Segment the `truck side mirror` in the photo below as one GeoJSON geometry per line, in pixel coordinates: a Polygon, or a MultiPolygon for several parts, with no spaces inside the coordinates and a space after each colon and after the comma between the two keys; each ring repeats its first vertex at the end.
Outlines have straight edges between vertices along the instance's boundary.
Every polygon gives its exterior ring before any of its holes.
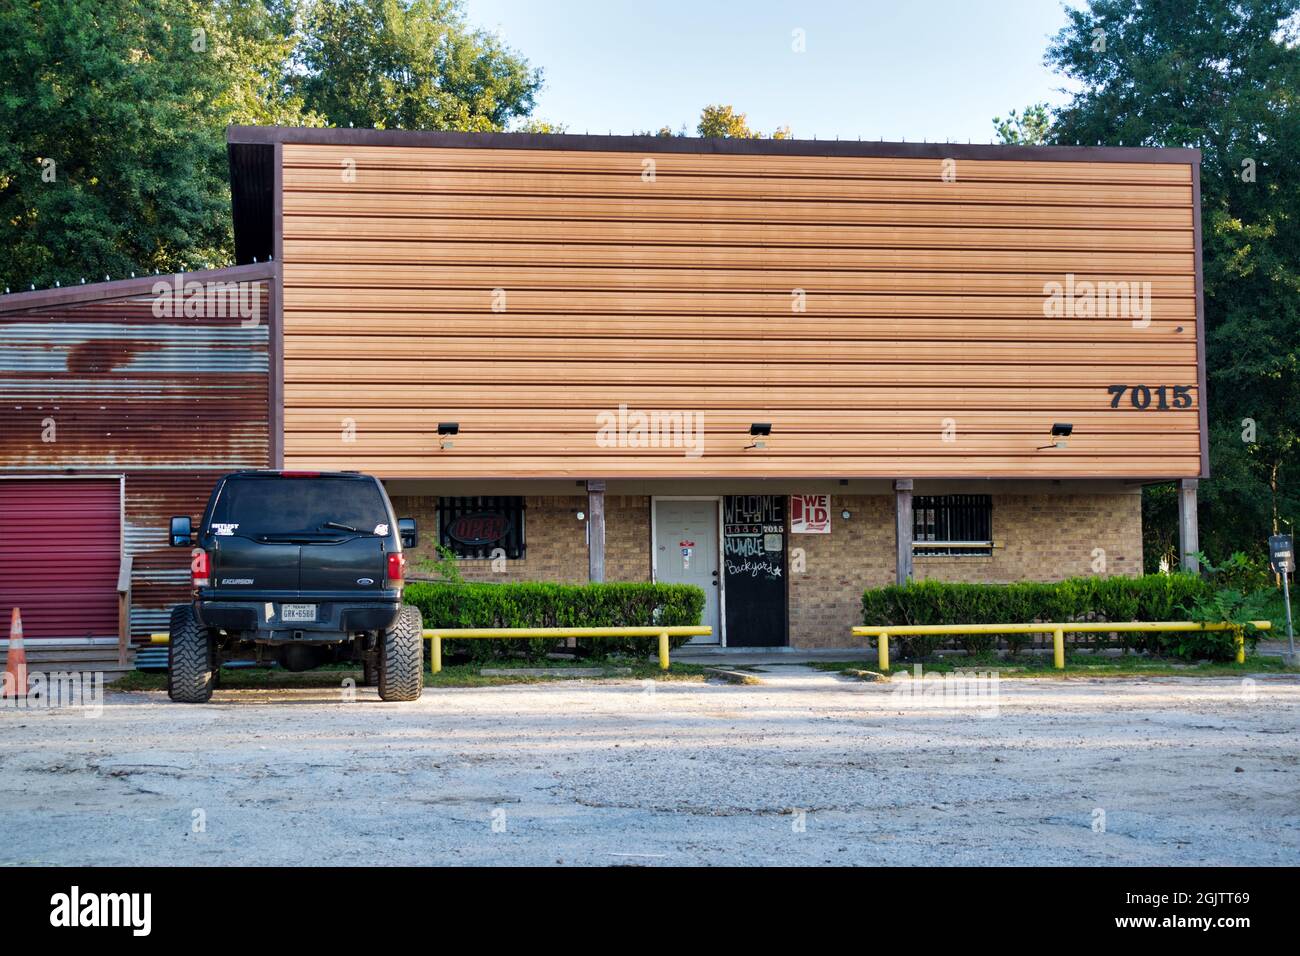
{"type": "Polygon", "coordinates": [[[190,516],[173,516],[170,520],[170,547],[189,547],[192,542],[192,526],[190,516]]]}
{"type": "Polygon", "coordinates": [[[398,528],[401,544],[403,548],[415,548],[418,544],[418,534],[416,521],[412,518],[400,518],[398,521],[398,528]]]}

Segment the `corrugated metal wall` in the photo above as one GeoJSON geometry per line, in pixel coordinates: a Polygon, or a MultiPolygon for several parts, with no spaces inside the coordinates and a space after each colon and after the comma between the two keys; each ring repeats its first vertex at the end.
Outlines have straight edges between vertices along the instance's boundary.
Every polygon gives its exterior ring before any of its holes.
{"type": "MultiPolygon", "coordinates": [[[[167,547],[167,524],[171,514],[200,514],[216,477],[231,470],[269,466],[268,367],[268,279],[239,281],[240,313],[227,290],[206,289],[205,273],[189,273],[184,280],[205,283],[205,294],[167,301],[151,291],[140,294],[141,281],[122,284],[136,294],[111,297],[113,289],[101,286],[91,299],[16,309],[42,293],[0,298],[0,408],[8,426],[0,434],[0,475],[91,473],[125,474],[125,521],[122,547],[134,558],[131,630],[136,637],[165,625],[170,606],[184,598],[188,579],[188,553],[167,547]]],[[[173,283],[173,277],[156,277],[158,282],[173,283]]]]}

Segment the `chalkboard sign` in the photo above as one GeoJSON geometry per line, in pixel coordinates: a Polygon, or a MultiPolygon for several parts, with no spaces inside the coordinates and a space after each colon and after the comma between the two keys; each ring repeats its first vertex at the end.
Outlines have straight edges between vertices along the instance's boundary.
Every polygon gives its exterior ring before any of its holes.
{"type": "Polygon", "coordinates": [[[724,522],[723,533],[727,645],[753,647],[784,646],[788,640],[787,567],[787,497],[768,495],[724,496],[724,522]]]}

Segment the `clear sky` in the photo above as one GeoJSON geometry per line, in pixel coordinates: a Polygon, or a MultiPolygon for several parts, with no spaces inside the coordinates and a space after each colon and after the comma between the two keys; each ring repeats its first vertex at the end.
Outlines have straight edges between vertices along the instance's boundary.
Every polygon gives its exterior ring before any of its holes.
{"type": "Polygon", "coordinates": [[[1063,102],[1065,81],[1042,64],[1048,39],[1065,24],[1064,6],[1057,0],[808,0],[802,3],[773,0],[464,0],[472,24],[493,31],[546,73],[535,117],[567,125],[570,133],[626,133],[685,125],[692,136],[702,106],[727,102],[748,116],[749,126],[766,132],[787,124],[795,137],[988,142],[993,137],[992,117],[1036,101],[1063,102]],[[795,29],[804,30],[805,52],[792,50],[795,29]]]}

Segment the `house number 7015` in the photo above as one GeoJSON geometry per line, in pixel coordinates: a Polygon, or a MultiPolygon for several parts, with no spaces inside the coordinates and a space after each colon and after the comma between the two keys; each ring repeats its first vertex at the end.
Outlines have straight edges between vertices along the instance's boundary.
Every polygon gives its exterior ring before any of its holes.
{"type": "Polygon", "coordinates": [[[1111,408],[1119,408],[1125,392],[1129,392],[1129,401],[1133,408],[1141,410],[1152,408],[1159,410],[1191,408],[1192,404],[1191,385],[1159,386],[1135,385],[1110,385],[1107,390],[1112,397],[1111,408]]]}

